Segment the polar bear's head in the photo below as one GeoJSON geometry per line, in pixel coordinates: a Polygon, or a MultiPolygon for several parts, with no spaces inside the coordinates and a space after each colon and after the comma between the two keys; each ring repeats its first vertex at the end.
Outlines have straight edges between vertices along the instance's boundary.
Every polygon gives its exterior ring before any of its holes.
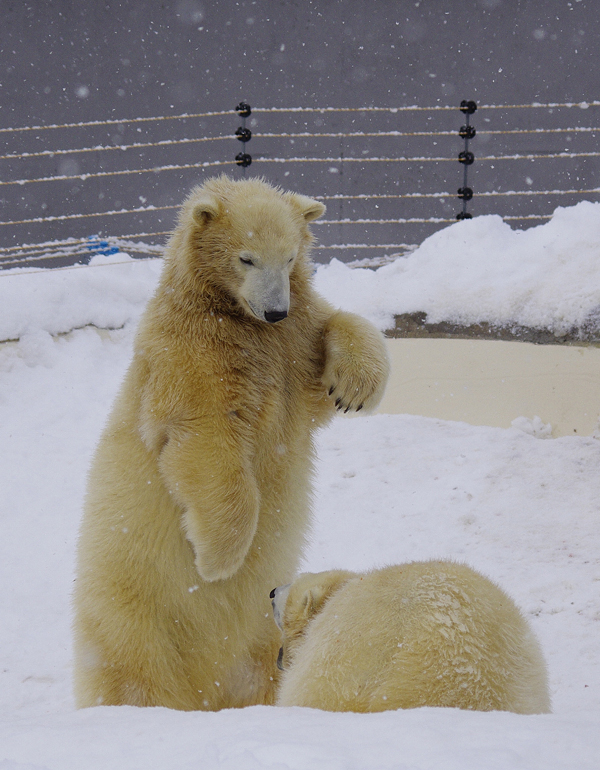
{"type": "Polygon", "coordinates": [[[189,224],[191,214],[192,271],[210,281],[234,300],[234,304],[252,317],[264,322],[273,323],[285,319],[290,311],[292,277],[299,264],[303,262],[312,238],[307,224],[320,217],[326,210],[322,203],[302,195],[284,192],[259,179],[233,181],[225,175],[211,180],[194,190],[182,211],[183,222],[189,224]]]}
{"type": "Polygon", "coordinates": [[[338,570],[317,573],[303,573],[293,583],[273,589],[270,594],[272,601],[274,619],[282,635],[282,644],[276,665],[282,670],[289,668],[294,657],[296,649],[302,641],[309,622],[322,611],[328,599],[350,579],[355,577],[354,573],[338,570]]]}

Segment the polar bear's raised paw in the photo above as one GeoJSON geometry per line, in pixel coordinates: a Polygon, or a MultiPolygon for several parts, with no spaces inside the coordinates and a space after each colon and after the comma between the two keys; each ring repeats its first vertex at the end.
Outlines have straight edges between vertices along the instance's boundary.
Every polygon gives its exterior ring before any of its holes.
{"type": "Polygon", "coordinates": [[[377,407],[383,395],[389,373],[389,364],[383,336],[370,324],[358,316],[339,310],[329,318],[325,331],[325,347],[326,359],[323,377],[323,384],[338,410],[346,413],[351,410],[358,411],[364,408],[369,412],[377,407]]]}

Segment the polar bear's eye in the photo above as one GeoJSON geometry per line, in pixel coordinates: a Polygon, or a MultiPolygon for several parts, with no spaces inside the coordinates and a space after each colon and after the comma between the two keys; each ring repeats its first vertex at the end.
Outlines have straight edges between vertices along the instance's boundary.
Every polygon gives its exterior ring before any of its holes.
{"type": "Polygon", "coordinates": [[[253,260],[249,257],[244,256],[240,257],[240,262],[245,265],[251,266],[255,264],[254,263],[253,260]]]}

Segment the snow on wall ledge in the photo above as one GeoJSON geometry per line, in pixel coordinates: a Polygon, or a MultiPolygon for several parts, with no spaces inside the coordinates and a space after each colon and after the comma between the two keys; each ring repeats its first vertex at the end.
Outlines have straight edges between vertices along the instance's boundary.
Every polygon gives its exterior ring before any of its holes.
{"type": "MultiPolygon", "coordinates": [[[[549,222],[525,231],[514,230],[498,216],[483,216],[453,224],[429,237],[410,255],[376,270],[350,268],[336,260],[316,270],[315,286],[333,305],[365,315],[383,331],[394,328],[395,315],[425,313],[429,324],[447,322],[464,326],[485,323],[495,327],[517,326],[548,330],[557,335],[590,328],[600,329],[600,204],[584,201],[570,208],[557,208],[549,222]]],[[[88,325],[114,329],[138,318],[156,286],[162,260],[133,260],[123,253],[108,257],[96,256],[88,266],[56,270],[17,269],[0,273],[0,341],[15,339],[41,330],[56,335],[88,325]]]]}

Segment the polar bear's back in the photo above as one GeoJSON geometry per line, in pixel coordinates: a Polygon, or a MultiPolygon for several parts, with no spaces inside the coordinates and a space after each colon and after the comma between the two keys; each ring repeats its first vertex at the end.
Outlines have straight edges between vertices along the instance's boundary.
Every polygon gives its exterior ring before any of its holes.
{"type": "Polygon", "coordinates": [[[545,666],[539,646],[526,621],[510,598],[493,583],[467,566],[450,562],[415,562],[359,575],[348,582],[328,600],[323,611],[310,624],[306,638],[282,684],[279,705],[304,705],[328,709],[366,712],[426,706],[443,706],[482,710],[508,710],[520,713],[538,713],[550,711],[545,666]]]}

